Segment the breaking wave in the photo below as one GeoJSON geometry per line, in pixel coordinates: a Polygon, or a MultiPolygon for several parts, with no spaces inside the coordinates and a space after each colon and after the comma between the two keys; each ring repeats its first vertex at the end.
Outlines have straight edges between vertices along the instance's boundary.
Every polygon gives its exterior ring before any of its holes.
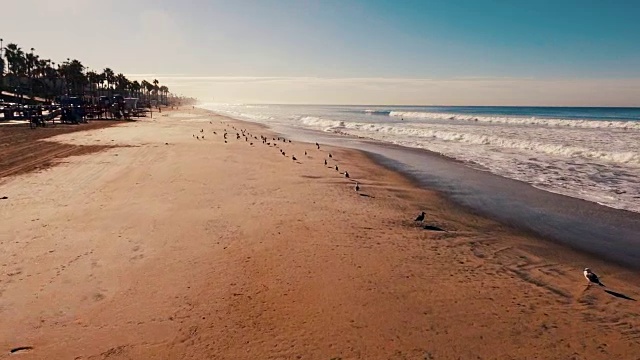
{"type": "Polygon", "coordinates": [[[615,128],[627,130],[636,130],[640,131],[640,121],[610,120],[563,119],[552,118],[522,117],[481,116],[469,114],[425,112],[389,111],[389,116],[405,118],[464,121],[516,125],[535,125],[564,127],[587,128],[615,128]]]}
{"type": "Polygon", "coordinates": [[[431,139],[475,145],[482,145],[505,149],[524,150],[535,153],[542,153],[553,156],[559,156],[567,158],[578,158],[607,161],[607,162],[640,166],[640,153],[634,152],[620,152],[596,150],[582,147],[553,144],[532,140],[525,140],[492,135],[453,131],[389,125],[380,125],[368,123],[348,122],[312,117],[302,117],[301,122],[306,125],[329,132],[338,132],[361,136],[369,136],[375,139],[375,133],[381,133],[393,135],[400,137],[410,137],[415,140],[420,139],[425,142],[431,139]]]}

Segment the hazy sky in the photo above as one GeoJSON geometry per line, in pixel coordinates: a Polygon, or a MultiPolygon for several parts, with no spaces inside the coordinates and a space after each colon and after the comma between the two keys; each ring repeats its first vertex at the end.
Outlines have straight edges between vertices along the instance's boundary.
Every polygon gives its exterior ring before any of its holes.
{"type": "Polygon", "coordinates": [[[466,1],[350,0],[226,0],[22,0],[1,2],[0,37],[28,49],[34,47],[41,56],[59,60],[77,58],[90,68],[99,70],[108,66],[133,78],[157,78],[175,92],[221,102],[414,104],[490,105],[571,105],[640,106],[640,1],[562,1],[472,0],[466,1]]]}

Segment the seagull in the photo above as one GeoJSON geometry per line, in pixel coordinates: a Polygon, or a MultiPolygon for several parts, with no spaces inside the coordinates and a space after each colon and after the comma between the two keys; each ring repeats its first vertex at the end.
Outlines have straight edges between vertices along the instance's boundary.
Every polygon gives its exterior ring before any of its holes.
{"type": "Polygon", "coordinates": [[[355,189],[356,192],[358,192],[360,188],[358,182],[356,182],[355,189]]]}
{"type": "Polygon", "coordinates": [[[423,211],[414,221],[418,222],[422,222],[424,220],[425,216],[425,212],[423,211]]]}
{"type": "Polygon", "coordinates": [[[349,178],[349,174],[346,170],[344,173],[345,178],[349,178]]]}
{"type": "Polygon", "coordinates": [[[605,285],[601,283],[597,275],[590,270],[589,268],[585,268],[583,273],[585,277],[590,283],[594,283],[604,287],[605,285]]]}

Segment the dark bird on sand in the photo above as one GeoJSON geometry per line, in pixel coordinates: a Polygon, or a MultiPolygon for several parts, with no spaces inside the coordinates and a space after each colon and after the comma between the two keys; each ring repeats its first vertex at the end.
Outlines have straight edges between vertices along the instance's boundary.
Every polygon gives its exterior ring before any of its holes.
{"type": "Polygon", "coordinates": [[[349,178],[349,174],[346,170],[344,173],[345,178],[349,178]]]}
{"type": "Polygon", "coordinates": [[[330,158],[332,158],[332,154],[330,152],[328,156],[330,158]]]}
{"type": "Polygon", "coordinates": [[[424,221],[425,217],[425,213],[424,211],[418,216],[417,217],[414,221],[419,222],[420,222],[424,221]]]}
{"type": "Polygon", "coordinates": [[[295,161],[298,159],[294,156],[292,156],[292,160],[295,161]]]}
{"type": "Polygon", "coordinates": [[[216,134],[218,133],[214,131],[213,133],[216,134]]]}
{"type": "Polygon", "coordinates": [[[201,138],[198,136],[196,136],[196,139],[199,140],[201,138]]]}
{"type": "Polygon", "coordinates": [[[226,139],[224,142],[227,143],[226,139]]]}
{"type": "Polygon", "coordinates": [[[304,153],[305,157],[307,155],[307,151],[305,151],[304,153]]]}
{"type": "Polygon", "coordinates": [[[599,285],[603,287],[605,287],[605,285],[601,283],[597,275],[590,270],[589,268],[585,268],[583,272],[583,273],[585,277],[590,283],[594,283],[599,285]]]}
{"type": "Polygon", "coordinates": [[[320,149],[320,147],[318,143],[316,143],[317,149],[320,149]]]}
{"type": "Polygon", "coordinates": [[[339,171],[339,169],[337,165],[335,167],[336,172],[337,171],[339,171]]]}
{"type": "Polygon", "coordinates": [[[327,165],[327,161],[325,158],[324,163],[325,167],[327,165]]]}
{"type": "Polygon", "coordinates": [[[250,145],[251,147],[253,144],[253,142],[251,142],[250,145]]]}
{"type": "Polygon", "coordinates": [[[357,193],[360,189],[359,184],[360,183],[356,182],[355,186],[355,190],[357,193]]]}
{"type": "Polygon", "coordinates": [[[6,196],[4,196],[0,198],[0,200],[5,200],[9,198],[6,196]]]}
{"type": "Polygon", "coordinates": [[[284,151],[282,152],[283,156],[286,156],[286,153],[284,151]]]}

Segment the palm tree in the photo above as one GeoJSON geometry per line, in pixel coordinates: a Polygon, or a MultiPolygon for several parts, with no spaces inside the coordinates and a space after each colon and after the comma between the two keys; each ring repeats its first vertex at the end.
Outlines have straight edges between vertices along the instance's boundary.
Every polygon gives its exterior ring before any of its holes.
{"type": "Polygon", "coordinates": [[[81,92],[83,92],[84,86],[87,82],[87,78],[84,72],[84,65],[82,65],[80,61],[73,59],[75,60],[68,60],[61,65],[58,70],[60,74],[65,80],[67,84],[67,90],[70,94],[72,92],[78,94],[81,92]]]}
{"type": "Polygon", "coordinates": [[[110,90],[112,89],[112,84],[113,84],[115,80],[115,76],[113,70],[109,68],[105,68],[103,71],[104,80],[107,82],[107,89],[110,90]]]}
{"type": "Polygon", "coordinates": [[[127,90],[129,81],[122,73],[120,73],[114,77],[114,81],[116,86],[117,91],[123,91],[127,90]]]}
{"type": "Polygon", "coordinates": [[[97,96],[97,91],[100,77],[98,73],[94,71],[88,71],[86,74],[92,92],[95,85],[95,92],[94,92],[97,96]]]}
{"type": "Polygon", "coordinates": [[[153,91],[154,87],[154,85],[150,83],[145,80],[146,81],[143,81],[145,87],[147,91],[147,97],[150,104],[151,96],[151,92],[153,91]]]}
{"type": "Polygon", "coordinates": [[[5,56],[8,64],[8,68],[9,72],[15,76],[21,76],[25,74],[26,64],[25,55],[23,51],[15,44],[11,43],[6,46],[5,51],[5,56]]]}
{"type": "Polygon", "coordinates": [[[168,90],[169,92],[168,87],[163,85],[163,86],[160,87],[161,94],[165,97],[164,98],[162,101],[163,104],[166,105],[167,105],[167,100],[168,90]]]}
{"type": "Polygon", "coordinates": [[[159,85],[158,87],[159,81],[156,79],[154,79],[152,83],[153,83],[153,90],[155,94],[156,99],[156,103],[158,101],[158,97],[159,85]]]}
{"type": "Polygon", "coordinates": [[[149,101],[146,98],[145,92],[148,87],[148,83],[149,84],[146,80],[142,80],[141,84],[142,94],[145,95],[145,101],[149,101]]]}
{"type": "Polygon", "coordinates": [[[138,97],[139,99],[139,93],[141,89],[141,84],[136,80],[131,83],[131,89],[134,95],[134,97],[138,97]]]}

